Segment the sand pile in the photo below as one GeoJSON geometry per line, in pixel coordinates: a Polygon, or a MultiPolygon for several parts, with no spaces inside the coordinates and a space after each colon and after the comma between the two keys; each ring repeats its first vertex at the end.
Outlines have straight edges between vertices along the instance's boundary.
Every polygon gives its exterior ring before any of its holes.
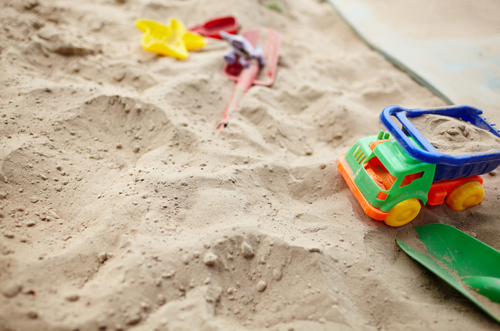
{"type": "Polygon", "coordinates": [[[413,225],[441,221],[458,227],[498,247],[498,176],[485,178],[486,197],[480,206],[459,214],[444,206],[425,208],[411,225],[395,229],[366,217],[335,167],[338,157],[359,138],[379,132],[378,114],[386,105],[397,104],[408,108],[439,106],[443,103],[362,43],[327,3],[318,1],[283,0],[281,13],[264,7],[263,2],[246,0],[170,1],[143,0],[111,1],[6,0],[0,3],[0,285],[0,330],[379,330],[422,329],[457,330],[498,329],[498,325],[398,249],[394,239],[413,225]],[[222,14],[235,14],[244,28],[271,27],[284,35],[276,83],[271,88],[255,86],[245,95],[239,110],[231,114],[229,126],[219,133],[216,129],[235,84],[221,75],[225,42],[212,41],[204,51],[192,52],[186,61],[156,56],[140,49],[141,34],[132,22],[143,17],[166,22],[169,16],[179,18],[188,26],[222,14]]]}
{"type": "Polygon", "coordinates": [[[458,119],[446,116],[430,114],[426,114],[417,117],[409,118],[412,123],[437,150],[443,153],[451,155],[461,155],[470,153],[491,152],[496,150],[500,150],[500,138],[487,130],[482,129],[468,122],[458,119]]]}

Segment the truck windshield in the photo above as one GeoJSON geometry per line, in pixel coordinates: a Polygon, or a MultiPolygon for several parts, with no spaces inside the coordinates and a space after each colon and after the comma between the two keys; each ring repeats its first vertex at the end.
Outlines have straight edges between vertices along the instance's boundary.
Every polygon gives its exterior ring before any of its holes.
{"type": "Polygon", "coordinates": [[[364,164],[364,168],[376,184],[383,190],[389,190],[393,185],[397,178],[391,174],[375,155],[369,161],[364,164]]]}

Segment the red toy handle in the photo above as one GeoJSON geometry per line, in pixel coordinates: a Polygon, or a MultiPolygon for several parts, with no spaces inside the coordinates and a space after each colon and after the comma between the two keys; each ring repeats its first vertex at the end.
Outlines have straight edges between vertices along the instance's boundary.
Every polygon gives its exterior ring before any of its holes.
{"type": "Polygon", "coordinates": [[[238,78],[238,80],[222,119],[218,127],[219,131],[226,127],[228,123],[228,113],[231,111],[239,108],[239,104],[244,94],[252,85],[254,80],[257,78],[259,70],[259,64],[253,63],[247,68],[243,69],[238,78]]]}

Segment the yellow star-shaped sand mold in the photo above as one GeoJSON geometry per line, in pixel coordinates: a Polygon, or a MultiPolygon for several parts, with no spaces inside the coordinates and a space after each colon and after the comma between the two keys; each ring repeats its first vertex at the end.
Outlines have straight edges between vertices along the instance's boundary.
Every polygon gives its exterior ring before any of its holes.
{"type": "Polygon", "coordinates": [[[145,50],[166,56],[171,56],[180,59],[186,59],[189,51],[201,48],[206,44],[206,40],[202,36],[187,30],[184,26],[182,22],[174,18],[170,18],[168,23],[165,25],[156,21],[143,19],[135,21],[136,27],[144,33],[141,39],[142,46],[145,50]]]}

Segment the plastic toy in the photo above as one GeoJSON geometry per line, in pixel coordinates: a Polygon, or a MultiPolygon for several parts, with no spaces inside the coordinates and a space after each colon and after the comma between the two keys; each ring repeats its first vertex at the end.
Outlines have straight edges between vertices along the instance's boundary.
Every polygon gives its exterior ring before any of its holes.
{"type": "Polygon", "coordinates": [[[221,130],[228,125],[228,116],[229,112],[239,107],[239,103],[245,92],[253,85],[258,85],[271,86],[275,80],[281,40],[280,34],[271,29],[254,29],[245,31],[242,35],[251,45],[254,49],[259,46],[259,42],[263,42],[261,47],[263,50],[263,60],[258,63],[253,62],[247,62],[249,65],[246,69],[237,56],[232,64],[226,63],[223,70],[223,74],[230,79],[237,82],[237,83],[223,117],[221,121],[218,125],[218,130],[221,130]]]}
{"type": "Polygon", "coordinates": [[[230,48],[224,55],[225,61],[229,64],[234,64],[238,60],[243,67],[247,68],[250,66],[249,61],[255,58],[258,62],[260,67],[263,67],[265,64],[265,59],[262,48],[258,45],[254,45],[242,35],[232,35],[221,30],[220,36],[230,44],[230,48]]]}
{"type": "Polygon", "coordinates": [[[497,321],[500,322],[499,308],[493,309],[494,302],[500,304],[500,252],[474,238],[451,226],[443,224],[431,224],[414,227],[421,242],[426,246],[428,254],[414,250],[401,241],[396,240],[400,247],[410,256],[457,290],[497,321]],[[472,291],[479,293],[492,301],[484,300],[478,300],[479,295],[475,295],[472,291]]]}
{"type": "Polygon", "coordinates": [[[142,46],[145,50],[166,56],[171,56],[180,59],[186,59],[189,51],[201,48],[206,44],[205,38],[195,33],[186,30],[182,22],[172,17],[166,25],[156,21],[143,19],[135,21],[135,24],[138,29],[144,33],[141,39],[142,46]]]}
{"type": "Polygon", "coordinates": [[[380,115],[380,120],[389,132],[360,139],[345,153],[341,155],[337,167],[366,214],[377,220],[382,220],[390,226],[401,226],[410,222],[417,216],[421,208],[420,203],[434,205],[446,203],[454,210],[459,211],[478,204],[482,201],[484,194],[482,185],[483,180],[479,175],[490,172],[500,165],[500,150],[495,150],[489,153],[477,153],[455,156],[444,154],[435,149],[407,118],[427,114],[436,114],[459,118],[500,137],[499,133],[481,117],[482,111],[471,106],[454,106],[431,109],[408,109],[397,106],[391,106],[384,109],[380,115]],[[402,125],[402,130],[392,118],[397,118],[402,125]]]}
{"type": "Polygon", "coordinates": [[[194,32],[206,37],[218,39],[222,39],[219,32],[223,31],[230,34],[235,34],[238,32],[239,26],[236,20],[233,16],[226,16],[212,19],[202,24],[194,26],[189,28],[190,31],[194,32]]]}

